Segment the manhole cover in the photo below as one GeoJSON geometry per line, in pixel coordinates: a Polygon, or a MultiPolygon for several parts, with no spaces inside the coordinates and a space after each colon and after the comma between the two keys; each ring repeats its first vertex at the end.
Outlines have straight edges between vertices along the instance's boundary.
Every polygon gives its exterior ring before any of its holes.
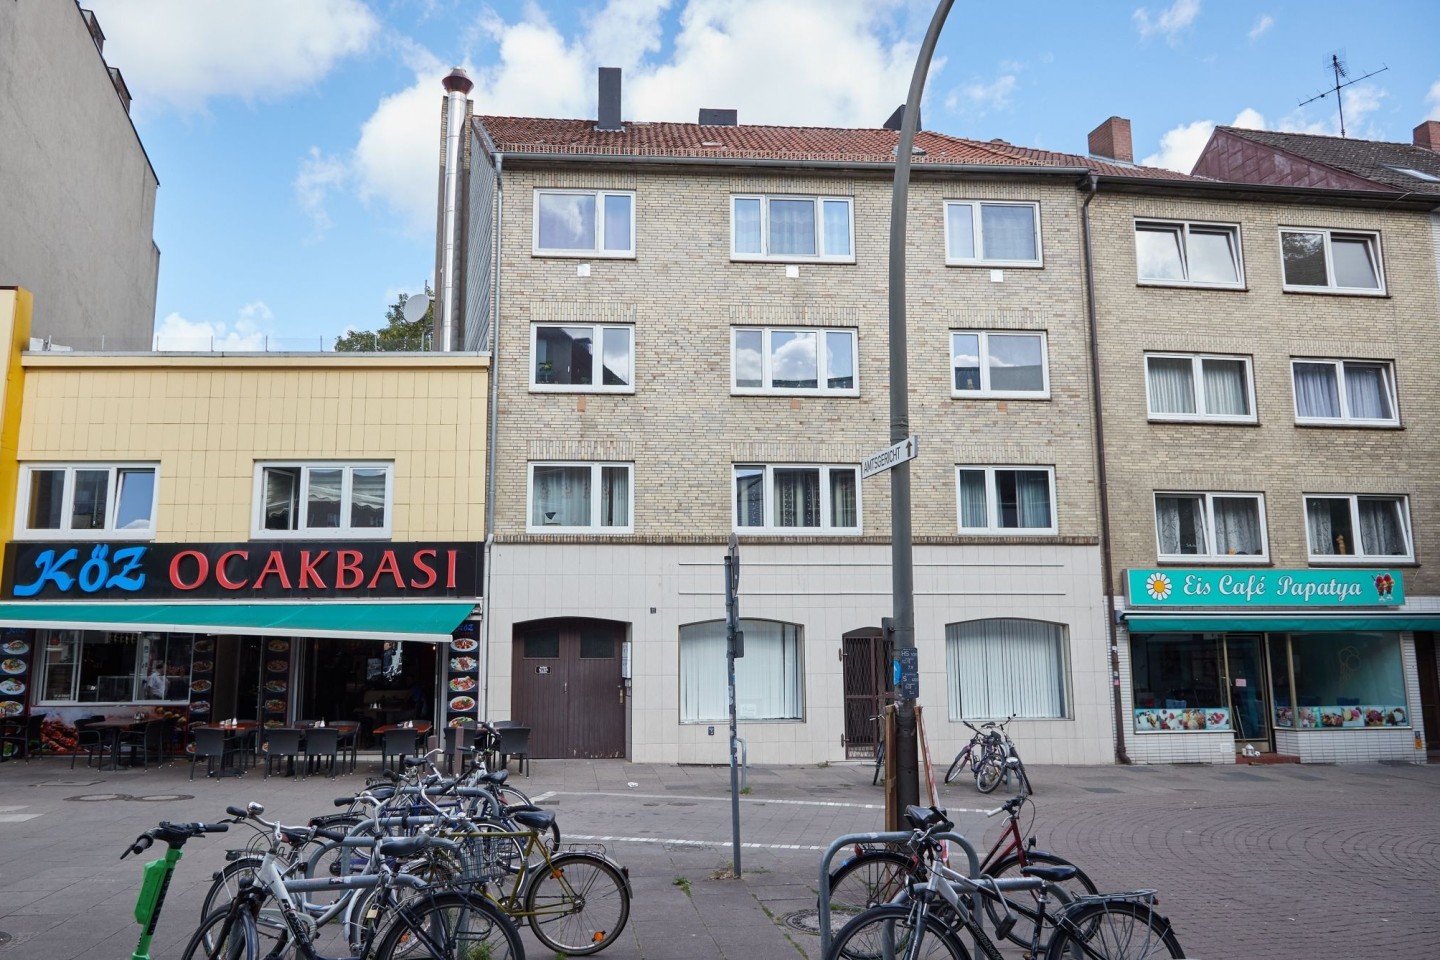
{"type": "Polygon", "coordinates": [[[170,802],[187,800],[195,798],[191,795],[177,794],[161,794],[157,795],[133,796],[126,798],[133,801],[148,802],[170,802]]]}
{"type": "Polygon", "coordinates": [[[129,799],[129,795],[108,793],[102,794],[81,795],[64,798],[68,801],[81,802],[106,802],[129,799]]]}
{"type": "MultiPolygon", "coordinates": [[[[782,919],[783,924],[790,928],[804,933],[819,936],[819,915],[816,909],[799,910],[786,915],[782,919]]],[[[832,931],[839,928],[832,916],[832,931]]]]}

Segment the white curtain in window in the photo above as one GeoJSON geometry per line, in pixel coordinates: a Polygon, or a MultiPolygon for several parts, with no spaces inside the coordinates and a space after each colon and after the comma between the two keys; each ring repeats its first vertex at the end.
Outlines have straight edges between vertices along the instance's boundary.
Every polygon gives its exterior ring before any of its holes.
{"type": "Polygon", "coordinates": [[[545,525],[560,526],[590,526],[591,468],[587,466],[535,466],[534,469],[531,524],[537,526],[545,525]]]}
{"type": "Polygon", "coordinates": [[[1335,368],[1334,364],[1322,363],[1295,363],[1293,367],[1297,408],[1297,414],[1303,417],[1326,418],[1339,418],[1341,414],[1335,368]]]}
{"type": "Polygon", "coordinates": [[[1049,476],[1045,471],[1016,471],[1016,480],[1020,527],[1025,528],[1047,528],[1052,525],[1050,505],[1049,476]]]}
{"type": "Polygon", "coordinates": [[[774,255],[799,255],[812,256],[816,255],[815,203],[811,200],[789,200],[777,199],[769,201],[769,254],[774,255]]]}
{"type": "Polygon", "coordinates": [[[1033,261],[1038,259],[1036,245],[1034,208],[1025,206],[981,204],[983,259],[993,260],[1033,261]]]}
{"type": "Polygon", "coordinates": [[[733,222],[732,226],[734,250],[738,253],[759,254],[763,252],[761,237],[761,201],[757,198],[736,198],[733,203],[733,222]]]}
{"type": "Polygon", "coordinates": [[[781,527],[820,527],[820,503],[819,470],[812,468],[775,468],[773,472],[773,485],[775,502],[774,525],[781,527]]]}
{"type": "Polygon", "coordinates": [[[986,504],[986,483],[985,472],[978,470],[960,470],[959,474],[960,522],[962,528],[971,529],[983,529],[989,526],[986,504]]]}
{"type": "Polygon", "coordinates": [[[1205,412],[1212,415],[1241,416],[1249,414],[1244,362],[1239,360],[1204,359],[1202,363],[1202,375],[1205,400],[1205,412]]]}
{"type": "Polygon", "coordinates": [[[1193,364],[1189,357],[1150,357],[1147,361],[1151,410],[1155,413],[1172,414],[1186,414],[1195,412],[1195,395],[1193,381],[1193,364]]]}
{"type": "Polygon", "coordinates": [[[624,527],[630,524],[629,508],[630,502],[630,472],[628,467],[618,466],[607,466],[602,468],[601,489],[601,509],[600,526],[609,527],[624,527]]]}
{"type": "Polygon", "coordinates": [[[1213,497],[1213,507],[1217,553],[1221,555],[1241,554],[1246,555],[1260,555],[1262,541],[1258,503],[1252,498],[1213,497]]]}
{"type": "Polygon", "coordinates": [[[1370,556],[1394,556],[1403,555],[1407,553],[1399,502],[1395,500],[1362,498],[1358,500],[1361,544],[1363,553],[1370,556]]]}
{"type": "Polygon", "coordinates": [[[849,204],[843,200],[823,201],[824,252],[828,256],[850,256],[851,250],[849,204]]]}
{"type": "Polygon", "coordinates": [[[1346,363],[1344,369],[1346,391],[1350,415],[1355,418],[1384,420],[1392,418],[1385,375],[1385,368],[1377,364],[1346,363]]]}
{"type": "Polygon", "coordinates": [[[947,669],[950,691],[950,715],[952,719],[1004,718],[1013,714],[1023,718],[1056,718],[1065,717],[1065,678],[1064,627],[1058,624],[1031,620],[1001,618],[946,624],[947,669]]]}
{"type": "Polygon", "coordinates": [[[1193,554],[1203,552],[1205,547],[1204,531],[1205,527],[1203,505],[1199,497],[1156,497],[1157,529],[1161,555],[1193,554]]]}
{"type": "Polygon", "coordinates": [[[858,513],[856,481],[856,475],[853,470],[841,469],[832,469],[829,473],[829,481],[831,509],[831,526],[838,528],[852,528],[858,526],[858,513]]]}
{"type": "MultiPolygon", "coordinates": [[[[801,677],[799,663],[799,627],[795,624],[743,619],[740,625],[744,633],[745,655],[735,661],[737,715],[744,720],[798,719],[801,715],[801,677]]],[[[728,719],[728,690],[726,664],[726,627],[722,620],[684,626],[680,628],[681,721],[711,721],[728,719]]]]}
{"type": "Polygon", "coordinates": [[[1307,500],[1306,505],[1307,524],[1310,542],[1310,554],[1315,555],[1334,555],[1337,550],[1331,505],[1333,501],[1317,498],[1307,500]]]}

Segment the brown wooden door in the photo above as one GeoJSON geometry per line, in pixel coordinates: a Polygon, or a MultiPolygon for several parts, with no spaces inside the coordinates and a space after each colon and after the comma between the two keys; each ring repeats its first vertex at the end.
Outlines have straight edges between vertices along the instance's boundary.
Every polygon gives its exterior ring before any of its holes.
{"type": "Polygon", "coordinates": [[[882,725],[870,719],[880,714],[892,694],[892,644],[884,639],[880,631],[872,628],[846,634],[842,639],[842,677],[844,701],[844,733],[847,758],[874,758],[882,725]]]}
{"type": "Polygon", "coordinates": [[[1437,667],[1436,647],[1433,632],[1420,632],[1415,634],[1415,641],[1422,720],[1427,752],[1434,753],[1440,750],[1440,671],[1437,667]]]}
{"type": "Polygon", "coordinates": [[[516,627],[512,684],[512,719],[530,728],[531,752],[535,758],[592,758],[623,757],[625,716],[621,670],[622,625],[603,621],[559,620],[516,627]]]}

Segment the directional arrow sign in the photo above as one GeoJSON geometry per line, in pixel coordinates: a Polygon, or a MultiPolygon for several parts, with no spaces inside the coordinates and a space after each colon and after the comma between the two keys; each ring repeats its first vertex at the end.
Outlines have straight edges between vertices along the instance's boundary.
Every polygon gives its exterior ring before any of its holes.
{"type": "Polygon", "coordinates": [[[867,478],[891,468],[898,464],[915,458],[918,452],[918,437],[913,435],[887,449],[864,459],[861,464],[862,478],[867,478]]]}

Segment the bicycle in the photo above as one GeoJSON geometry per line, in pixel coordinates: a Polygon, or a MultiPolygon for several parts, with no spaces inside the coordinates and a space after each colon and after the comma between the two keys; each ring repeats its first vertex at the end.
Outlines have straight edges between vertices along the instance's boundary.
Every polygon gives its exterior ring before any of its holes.
{"type": "Polygon", "coordinates": [[[162,820],[157,827],[141,834],[121,855],[122,860],[131,854],[140,855],[158,840],[168,844],[165,857],[148,862],[142,870],[142,881],[133,916],[143,930],[130,960],[150,960],[149,947],[159,920],[171,879],[182,855],[182,848],[187,841],[207,833],[227,832],[230,826],[226,822],[208,823],[199,822],[176,823],[162,820]]]}
{"type": "Polygon", "coordinates": [[[962,721],[974,734],[968,743],[958,752],[944,776],[944,783],[949,784],[957,777],[962,770],[968,770],[972,773],[977,770],[982,752],[988,734],[966,721],[962,721]]]}
{"type": "Polygon", "coordinates": [[[872,785],[878,785],[884,773],[886,745],[882,714],[867,718],[872,722],[881,724],[877,732],[874,768],[872,779],[872,785]]]}
{"type": "MultiPolygon", "coordinates": [[[[857,850],[856,856],[846,860],[830,874],[831,913],[849,917],[871,907],[892,901],[911,881],[927,880],[929,861],[936,849],[928,844],[907,844],[857,850]]],[[[1066,859],[1050,851],[1035,849],[1035,836],[1024,837],[1018,825],[1021,810],[1028,801],[1032,807],[1031,827],[1034,822],[1033,800],[1023,793],[985,814],[988,818],[1005,812],[1006,819],[1000,833],[980,863],[980,874],[998,879],[1011,878],[1021,874],[1026,867],[1040,865],[1075,868],[1073,876],[1054,885],[1063,890],[1067,901],[1098,894],[1097,887],[1085,872],[1066,859]]],[[[1028,919],[1034,919],[1035,911],[1022,900],[1008,904],[1028,919]]],[[[986,902],[992,922],[999,922],[992,903],[986,902]]]]}
{"type": "MultiPolygon", "coordinates": [[[[996,927],[997,936],[1011,938],[1016,921],[1004,892],[1034,891],[1037,904],[1032,935],[1026,941],[1029,956],[1057,960],[1148,960],[1153,957],[1183,958],[1184,953],[1167,918],[1156,912],[1154,890],[1084,897],[1065,904],[1053,916],[1047,909],[1057,884],[1074,877],[1074,866],[1029,866],[1021,878],[967,878],[936,861],[928,879],[912,881],[893,903],[875,906],[852,918],[839,932],[826,955],[826,960],[920,960],[970,960],[961,935],[970,935],[986,960],[1002,960],[1002,955],[977,918],[974,907],[977,897],[1004,909],[996,927]],[[1048,923],[1054,930],[1047,943],[1041,937],[1048,923]]],[[[933,835],[953,828],[941,810],[911,807],[905,812],[917,845],[938,845],[933,835]]]]}
{"type": "Polygon", "coordinates": [[[1033,785],[1006,728],[1015,718],[1014,714],[999,724],[985,724],[994,729],[989,732],[983,753],[975,768],[975,780],[977,789],[982,793],[990,793],[1003,781],[1008,782],[1012,769],[1023,792],[1034,794],[1033,785]]]}

